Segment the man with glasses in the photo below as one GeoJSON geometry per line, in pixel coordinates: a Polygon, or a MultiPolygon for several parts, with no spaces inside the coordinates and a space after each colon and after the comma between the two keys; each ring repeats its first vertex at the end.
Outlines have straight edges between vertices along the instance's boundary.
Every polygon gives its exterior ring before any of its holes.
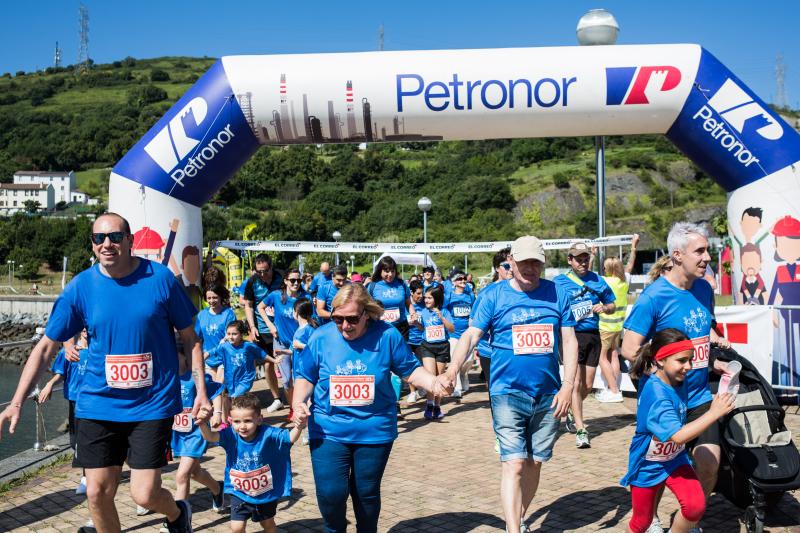
{"type": "MultiPolygon", "coordinates": [[[[250,341],[255,343],[269,355],[273,356],[273,337],[267,324],[256,310],[261,302],[265,300],[270,292],[280,289],[282,282],[282,276],[273,269],[271,257],[262,253],[257,255],[254,262],[256,272],[247,281],[244,292],[245,314],[250,330],[250,341]]],[[[284,407],[280,399],[280,395],[274,363],[268,361],[265,365],[265,375],[267,383],[274,400],[267,408],[268,413],[274,412],[284,407]]]]}
{"type": "Polygon", "coordinates": [[[323,283],[317,292],[316,303],[317,314],[320,320],[320,325],[324,324],[330,321],[332,309],[332,302],[339,290],[344,286],[347,281],[347,267],[343,265],[337,265],[333,270],[330,281],[323,283]]]}
{"type": "MultiPolygon", "coordinates": [[[[77,432],[74,466],[86,468],[88,502],[95,527],[84,526],[83,531],[120,532],[120,523],[114,501],[124,461],[131,467],[130,492],[136,504],[165,515],[169,532],[191,532],[191,507],[187,501],[175,501],[170,492],[161,486],[161,470],[166,464],[166,452],[174,416],[182,411],[176,342],[173,331],[177,330],[185,350],[190,350],[197,393],[193,411],[195,417],[201,407],[212,408],[206,393],[201,345],[195,334],[192,322],[197,311],[170,270],[158,263],[131,255],[133,239],[128,222],[116,213],[105,213],[94,221],[91,238],[96,264],[75,277],[55,302],[44,335],[31,352],[11,403],[0,416],[0,429],[7,420],[12,434],[18,422],[22,404],[61,343],[69,339],[86,327],[90,338],[85,374],[76,405],[77,432]]],[[[70,353],[68,359],[78,361],[78,353],[70,353]]]]}
{"type": "Polygon", "coordinates": [[[570,310],[576,323],[575,332],[578,342],[578,368],[573,391],[571,415],[567,416],[567,430],[576,433],[576,447],[581,449],[591,447],[583,416],[583,401],[592,389],[601,350],[601,343],[598,314],[612,314],[616,308],[615,302],[616,298],[612,290],[604,280],[594,272],[589,270],[591,248],[585,242],[576,242],[568,249],[568,263],[571,269],[566,273],[555,277],[553,281],[568,297],[570,304],[570,310]]]}
{"type": "Polygon", "coordinates": [[[512,279],[492,284],[482,291],[474,306],[469,328],[463,333],[453,353],[450,366],[445,374],[439,376],[442,385],[452,390],[458,370],[485,332],[491,332],[491,378],[489,390],[495,434],[498,440],[502,467],[501,498],[507,531],[527,531],[523,519],[538,487],[542,463],[551,458],[558,431],[559,419],[566,415],[572,398],[573,377],[576,372],[578,346],[574,331],[575,322],[566,295],[552,282],[542,278],[545,260],[544,248],[540,240],[532,236],[523,236],[514,241],[509,258],[512,279]],[[564,381],[559,378],[558,346],[563,343],[564,381]]]}

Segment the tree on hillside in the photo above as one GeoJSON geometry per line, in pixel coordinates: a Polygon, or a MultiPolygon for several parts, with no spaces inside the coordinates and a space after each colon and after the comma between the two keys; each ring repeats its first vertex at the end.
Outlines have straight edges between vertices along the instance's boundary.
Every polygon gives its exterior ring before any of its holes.
{"type": "Polygon", "coordinates": [[[36,213],[41,208],[41,204],[39,201],[33,200],[26,200],[23,205],[24,205],[25,209],[28,213],[36,213]]]}

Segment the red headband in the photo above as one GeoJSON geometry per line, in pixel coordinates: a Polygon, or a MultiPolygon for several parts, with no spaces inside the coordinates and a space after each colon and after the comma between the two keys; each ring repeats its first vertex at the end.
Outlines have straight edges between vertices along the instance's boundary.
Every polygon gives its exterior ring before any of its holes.
{"type": "Polygon", "coordinates": [[[694,345],[691,340],[684,340],[682,341],[674,342],[661,347],[655,355],[655,360],[657,361],[681,352],[694,349],[694,345]]]}

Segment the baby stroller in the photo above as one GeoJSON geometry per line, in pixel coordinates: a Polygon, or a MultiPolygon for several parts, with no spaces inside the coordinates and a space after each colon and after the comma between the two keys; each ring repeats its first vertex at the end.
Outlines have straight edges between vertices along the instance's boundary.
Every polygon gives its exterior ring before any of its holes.
{"type": "MultiPolygon", "coordinates": [[[[762,533],[766,510],[778,502],[785,492],[800,488],[800,455],[784,423],[785,412],[781,408],[769,383],[760,374],[752,363],[731,349],[712,347],[711,362],[717,358],[723,361],[736,360],[742,364],[739,391],[736,400],[736,408],[721,420],[721,444],[722,456],[716,490],[738,507],[745,509],[744,520],[747,532],[762,533]]],[[[719,376],[712,372],[710,376],[710,389],[715,394],[719,384],[719,376]]]]}

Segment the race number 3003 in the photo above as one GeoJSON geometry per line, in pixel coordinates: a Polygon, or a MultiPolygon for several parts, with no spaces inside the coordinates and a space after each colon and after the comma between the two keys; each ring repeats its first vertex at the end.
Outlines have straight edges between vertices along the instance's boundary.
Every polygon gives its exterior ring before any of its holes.
{"type": "Polygon", "coordinates": [[[373,404],[375,397],[375,379],[374,375],[330,375],[330,405],[335,406],[363,406],[373,404]]]}
{"type": "Polygon", "coordinates": [[[184,408],[182,412],[174,415],[174,419],[172,429],[178,432],[186,433],[191,431],[193,422],[191,412],[193,408],[184,408]]]}
{"type": "Polygon", "coordinates": [[[709,355],[710,349],[709,336],[704,336],[691,339],[694,346],[694,355],[692,361],[692,369],[701,368],[707,368],[709,363],[709,355]]]}
{"type": "Polygon", "coordinates": [[[113,388],[126,389],[149,387],[153,382],[153,362],[151,353],[143,354],[117,355],[107,355],[105,361],[105,367],[106,381],[109,387],[113,388]]]}
{"type": "Polygon", "coordinates": [[[273,480],[270,467],[267,465],[255,470],[245,472],[233,469],[230,469],[229,474],[231,482],[235,490],[239,491],[251,497],[256,497],[273,489],[273,480]]]}
{"type": "Polygon", "coordinates": [[[513,350],[515,355],[519,355],[548,353],[552,352],[554,347],[553,328],[553,324],[521,324],[512,326],[512,332],[513,350]]]}

